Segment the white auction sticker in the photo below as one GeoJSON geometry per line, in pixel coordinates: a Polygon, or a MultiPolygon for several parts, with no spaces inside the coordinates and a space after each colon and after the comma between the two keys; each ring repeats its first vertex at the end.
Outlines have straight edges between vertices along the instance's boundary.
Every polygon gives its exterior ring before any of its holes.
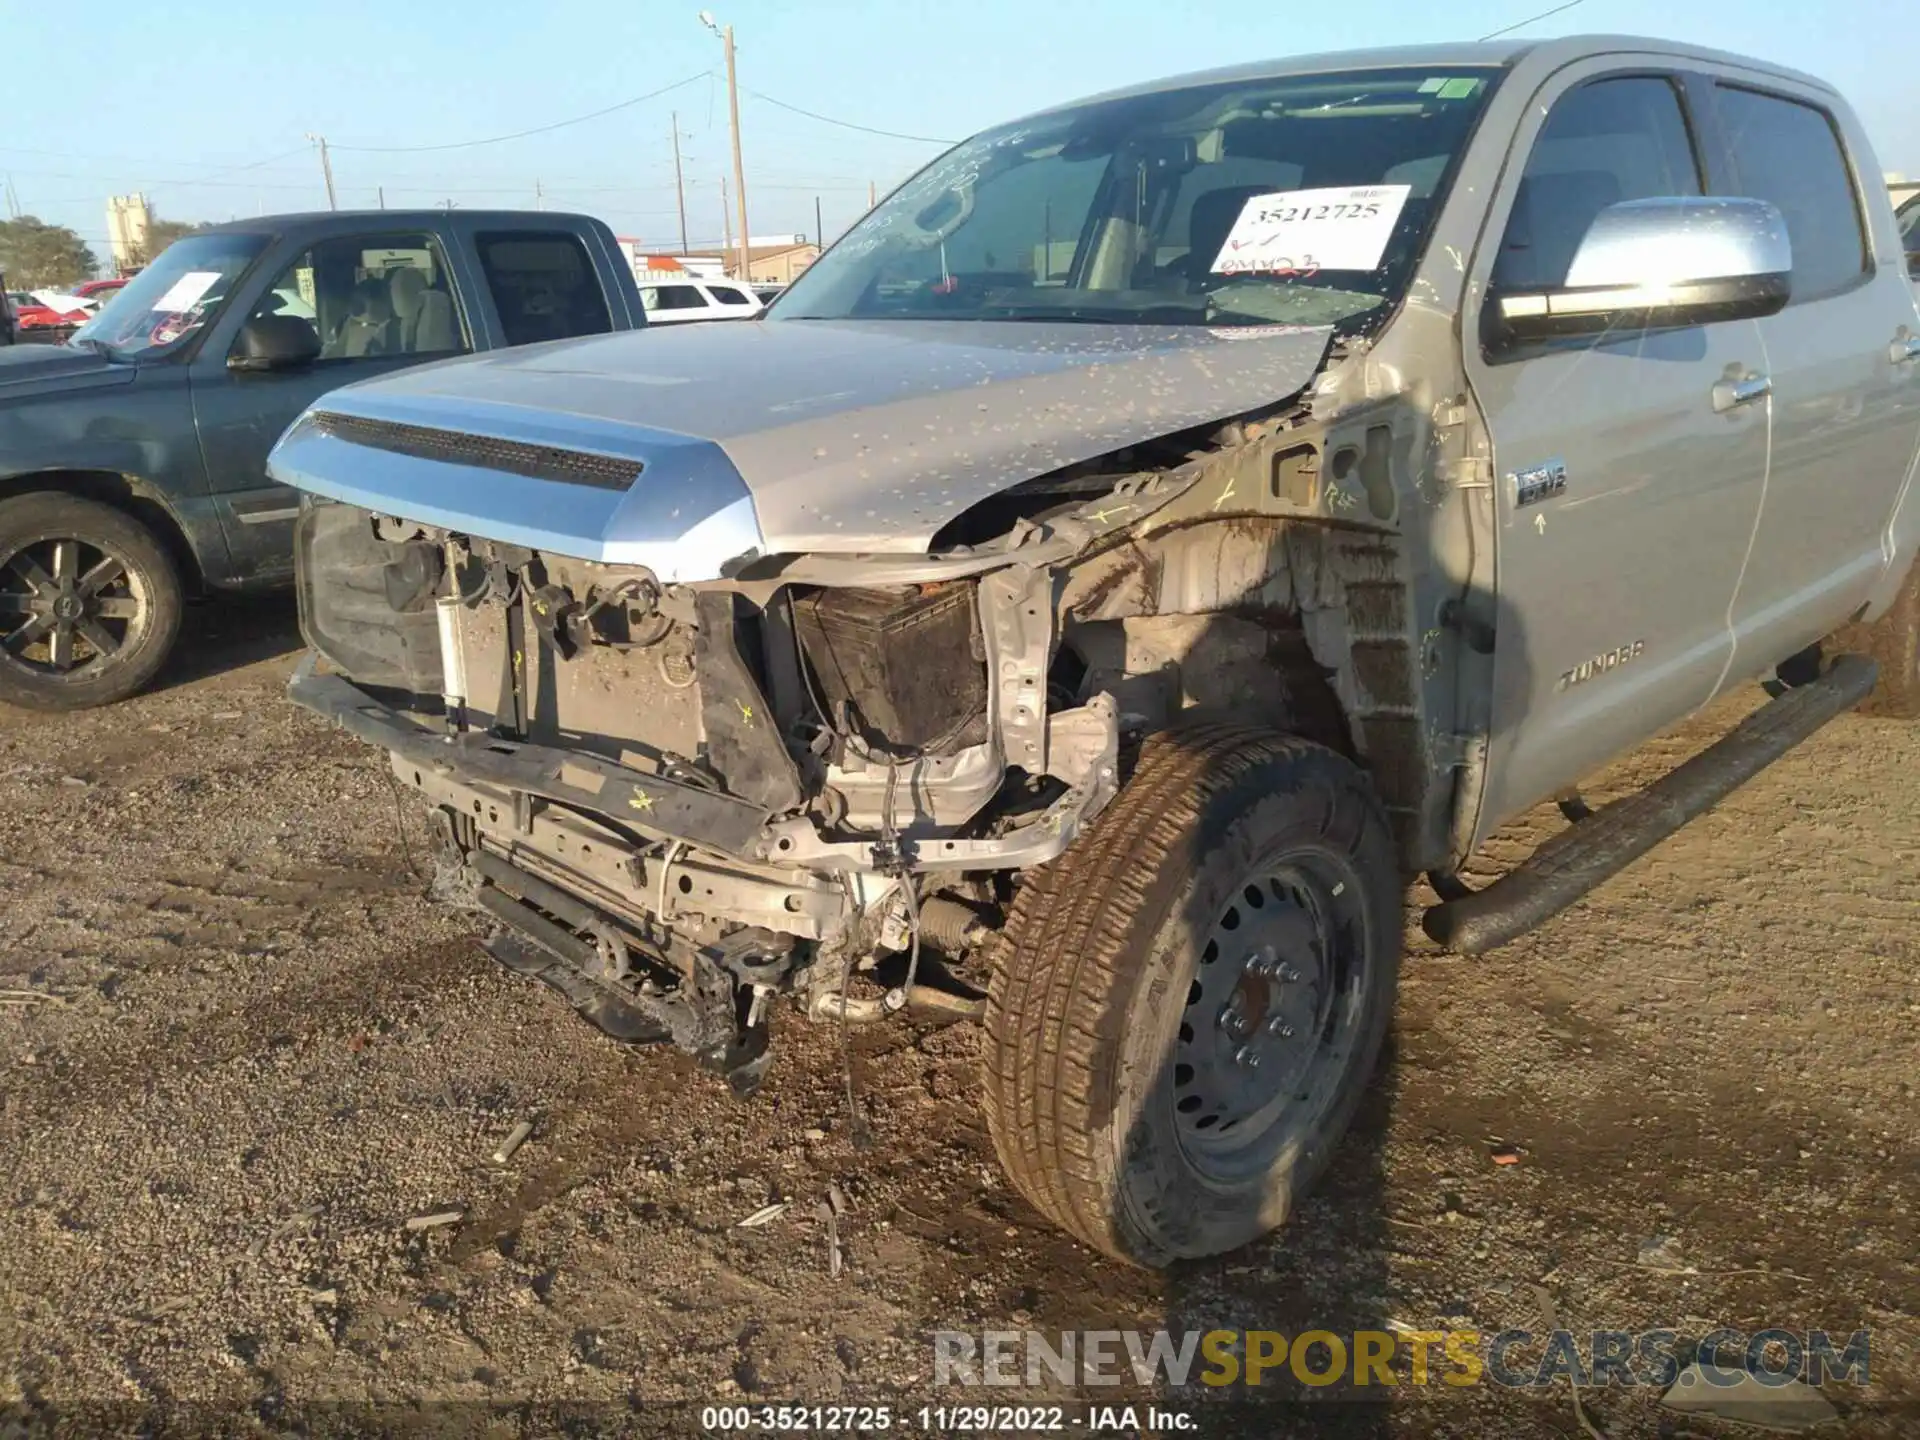
{"type": "Polygon", "coordinates": [[[1394,184],[1275,192],[1248,199],[1212,266],[1212,273],[1227,275],[1288,274],[1327,270],[1370,272],[1377,269],[1412,188],[1407,184],[1394,184]]]}
{"type": "Polygon", "coordinates": [[[152,312],[162,314],[187,312],[191,310],[222,277],[220,272],[188,271],[161,297],[152,305],[152,312]]]}

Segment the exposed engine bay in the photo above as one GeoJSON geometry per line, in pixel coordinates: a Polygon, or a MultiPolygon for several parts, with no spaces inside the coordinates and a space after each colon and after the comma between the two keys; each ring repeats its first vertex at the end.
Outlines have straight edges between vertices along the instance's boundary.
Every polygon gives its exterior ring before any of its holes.
{"type": "Polygon", "coordinates": [[[711,580],[664,579],[661,566],[588,559],[309,494],[297,533],[302,625],[316,656],[293,682],[292,698],[389,751],[394,776],[431,806],[441,855],[438,894],[499,921],[495,958],[558,987],[590,1019],[621,1039],[673,1041],[750,1088],[764,1070],[771,1004],[791,992],[813,1018],[873,1019],[908,1006],[978,1014],[986,981],[984,956],[1022,872],[1057,857],[1115,796],[1138,740],[1194,714],[1254,716],[1367,760],[1408,843],[1446,827],[1448,793],[1420,717],[1421,634],[1409,612],[1397,485],[1431,441],[1430,418],[1399,402],[1347,409],[1326,421],[1299,395],[1259,413],[1134,444],[1011,486],[954,514],[922,555],[745,554],[711,580]]]}

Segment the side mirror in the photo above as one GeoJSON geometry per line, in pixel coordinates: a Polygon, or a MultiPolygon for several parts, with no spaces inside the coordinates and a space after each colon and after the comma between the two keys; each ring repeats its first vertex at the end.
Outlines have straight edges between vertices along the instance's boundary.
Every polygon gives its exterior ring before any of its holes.
{"type": "Polygon", "coordinates": [[[232,371],[259,372],[300,368],[319,360],[322,348],[317,331],[312,323],[298,316],[271,314],[251,317],[243,326],[228,357],[227,366],[232,371]]]}
{"type": "Polygon", "coordinates": [[[1779,312],[1791,296],[1792,251],[1786,225],[1778,209],[1765,201],[1731,198],[1654,198],[1616,203],[1599,211],[1576,251],[1563,285],[1555,289],[1500,296],[1497,309],[1507,334],[1517,341],[1758,318],[1779,312]]]}

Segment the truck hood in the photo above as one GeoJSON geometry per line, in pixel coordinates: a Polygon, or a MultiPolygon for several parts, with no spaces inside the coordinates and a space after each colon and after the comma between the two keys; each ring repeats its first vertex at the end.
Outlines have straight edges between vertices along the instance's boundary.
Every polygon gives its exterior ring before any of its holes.
{"type": "Polygon", "coordinates": [[[133,377],[134,366],[113,364],[95,351],[64,345],[20,343],[0,348],[0,402],[16,401],[71,387],[126,381],[133,377]]]}
{"type": "MultiPolygon", "coordinates": [[[[700,538],[768,553],[923,553],[941,526],[974,504],[1027,479],[1140,442],[1280,402],[1307,387],[1323,363],[1332,333],[1326,328],[1261,327],[1242,329],[1065,323],[771,320],[675,327],[504,351],[424,367],[330,393],[286,436],[268,463],[274,478],[316,493],[467,532],[589,558],[651,563],[659,548],[724,511],[733,518],[700,538]],[[493,470],[481,481],[442,444],[418,445],[420,430],[477,436],[637,461],[641,473],[627,486],[561,485],[493,470]],[[351,454],[326,444],[329,415],[355,418],[362,442],[351,454]]],[[[356,425],[332,425],[334,440],[355,435],[356,425]]]]}

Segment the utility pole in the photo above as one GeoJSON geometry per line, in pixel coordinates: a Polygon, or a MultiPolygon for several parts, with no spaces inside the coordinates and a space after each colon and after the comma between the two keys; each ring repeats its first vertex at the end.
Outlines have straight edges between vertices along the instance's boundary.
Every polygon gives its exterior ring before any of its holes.
{"type": "Polygon", "coordinates": [[[869,210],[872,210],[877,205],[877,197],[875,183],[870,180],[869,185],[869,210]]]}
{"type": "Polygon", "coordinates": [[[323,136],[308,132],[306,138],[315,143],[318,149],[327,195],[329,210],[337,210],[334,180],[331,168],[327,142],[323,136]]]}
{"type": "Polygon", "coordinates": [[[542,182],[536,178],[535,187],[535,204],[534,208],[538,211],[544,209],[542,182]]]}
{"type": "Polygon", "coordinates": [[[823,232],[821,204],[820,196],[816,195],[815,199],[816,221],[816,249],[823,249],[823,232]]]}
{"type": "Polygon", "coordinates": [[[378,208],[383,211],[385,210],[384,199],[384,187],[381,186],[377,188],[377,194],[378,208]]]}
{"type": "Polygon", "coordinates": [[[702,23],[719,35],[723,43],[729,98],[733,169],[738,220],[740,253],[740,272],[737,278],[743,282],[750,281],[750,233],[747,213],[736,73],[736,56],[733,26],[719,27],[710,12],[702,11],[700,17],[702,23]]]}
{"type": "Polygon", "coordinates": [[[672,143],[680,234],[680,252],[684,257],[689,251],[685,198],[677,122],[677,112],[672,112],[670,116],[672,131],[672,143]]]}
{"type": "Polygon", "coordinates": [[[728,205],[727,182],[725,175],[720,178],[720,190],[723,228],[723,252],[732,250],[733,244],[730,215],[728,205]]]}

